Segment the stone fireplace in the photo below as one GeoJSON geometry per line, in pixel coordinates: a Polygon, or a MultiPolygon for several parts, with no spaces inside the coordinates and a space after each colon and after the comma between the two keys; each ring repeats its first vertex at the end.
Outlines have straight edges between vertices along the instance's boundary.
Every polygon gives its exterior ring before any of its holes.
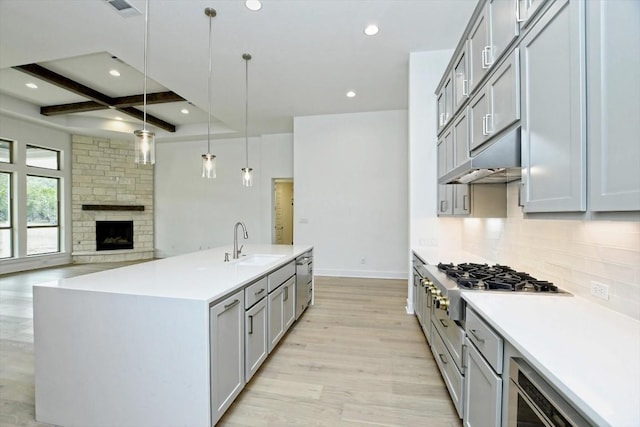
{"type": "Polygon", "coordinates": [[[148,259],[154,258],[153,193],[153,166],[136,164],[133,141],[108,139],[74,135],[72,139],[72,210],[73,262],[78,263],[109,262],[148,259]],[[130,232],[118,227],[125,226],[129,227],[130,232]]]}

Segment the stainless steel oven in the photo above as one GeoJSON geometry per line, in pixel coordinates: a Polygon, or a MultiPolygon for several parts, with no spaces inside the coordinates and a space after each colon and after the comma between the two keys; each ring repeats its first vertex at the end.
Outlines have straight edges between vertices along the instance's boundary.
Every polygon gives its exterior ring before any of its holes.
{"type": "Polygon", "coordinates": [[[512,358],[510,365],[508,420],[508,427],[532,427],[536,426],[555,427],[566,427],[571,426],[580,427],[593,425],[580,414],[530,366],[520,358],[512,358]]]}

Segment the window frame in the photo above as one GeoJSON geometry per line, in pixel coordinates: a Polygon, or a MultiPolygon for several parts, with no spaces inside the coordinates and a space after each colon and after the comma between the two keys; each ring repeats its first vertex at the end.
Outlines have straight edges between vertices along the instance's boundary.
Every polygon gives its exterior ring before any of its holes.
{"type": "Polygon", "coordinates": [[[35,168],[39,170],[61,171],[61,151],[56,149],[41,146],[27,143],[25,146],[25,166],[28,168],[35,168]],[[30,147],[32,149],[36,149],[44,151],[50,151],[56,153],[56,168],[51,168],[45,167],[29,164],[29,159],[28,155],[30,147]]]}
{"type": "Polygon", "coordinates": [[[13,173],[8,171],[0,170],[0,175],[5,174],[8,176],[8,226],[4,226],[0,224],[0,230],[9,230],[9,237],[8,241],[9,247],[9,255],[5,257],[0,254],[0,260],[15,258],[14,249],[14,211],[13,207],[14,201],[13,192],[13,173]]]}
{"type": "MultiPolygon", "coordinates": [[[[26,227],[25,235],[26,241],[25,256],[28,257],[61,253],[61,234],[62,228],[60,224],[61,212],[61,202],[60,198],[61,190],[61,178],[56,176],[49,176],[41,174],[34,174],[26,172],[25,177],[25,201],[28,201],[28,185],[29,177],[52,179],[56,181],[56,225],[29,225],[26,215],[25,216],[25,229],[26,227]],[[51,252],[47,252],[29,253],[29,229],[43,229],[46,228],[57,228],[56,239],[56,250],[51,252]]],[[[53,169],[41,168],[35,167],[36,169],[45,170],[55,170],[53,169]]],[[[30,168],[35,166],[26,166],[30,168]]]]}

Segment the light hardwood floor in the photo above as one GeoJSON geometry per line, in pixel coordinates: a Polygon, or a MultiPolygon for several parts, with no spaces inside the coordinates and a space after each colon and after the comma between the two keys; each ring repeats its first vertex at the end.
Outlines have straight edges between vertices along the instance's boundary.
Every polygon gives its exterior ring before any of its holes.
{"type": "MultiPolygon", "coordinates": [[[[305,312],[256,374],[218,424],[224,426],[457,426],[461,425],[422,333],[414,317],[404,311],[407,284],[402,280],[360,279],[316,277],[315,305],[305,312]]],[[[43,426],[34,420],[32,293],[33,284],[115,267],[124,264],[101,264],[97,265],[78,265],[32,272],[0,276],[0,426],[43,426]]]]}

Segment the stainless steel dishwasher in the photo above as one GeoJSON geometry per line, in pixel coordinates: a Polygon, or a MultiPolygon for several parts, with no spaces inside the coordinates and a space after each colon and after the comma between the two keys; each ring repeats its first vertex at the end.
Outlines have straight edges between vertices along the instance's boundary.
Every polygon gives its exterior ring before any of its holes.
{"type": "Polygon", "coordinates": [[[313,259],[312,252],[308,252],[296,258],[296,320],[300,317],[303,312],[311,303],[313,292],[313,259]]]}

